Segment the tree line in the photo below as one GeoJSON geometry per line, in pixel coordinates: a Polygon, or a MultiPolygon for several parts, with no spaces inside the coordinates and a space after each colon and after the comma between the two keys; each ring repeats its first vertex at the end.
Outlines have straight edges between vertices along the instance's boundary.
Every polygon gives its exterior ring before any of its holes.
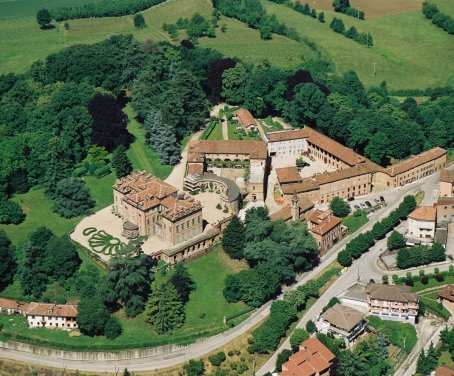
{"type": "Polygon", "coordinates": [[[409,268],[423,265],[427,265],[434,262],[440,262],[445,261],[446,257],[445,253],[446,251],[443,246],[439,243],[433,243],[432,246],[423,245],[415,246],[410,248],[404,247],[399,250],[397,257],[397,267],[401,269],[405,269],[409,268]]]}
{"type": "Polygon", "coordinates": [[[424,15],[427,19],[431,20],[433,24],[441,28],[448,33],[454,36],[454,19],[449,15],[440,11],[437,5],[429,2],[424,2],[422,9],[424,15]]]}
{"type": "Polygon", "coordinates": [[[347,31],[342,19],[334,17],[330,24],[330,28],[335,32],[344,35],[344,36],[368,47],[373,46],[373,40],[372,35],[368,32],[358,32],[355,26],[351,26],[347,31]]]}

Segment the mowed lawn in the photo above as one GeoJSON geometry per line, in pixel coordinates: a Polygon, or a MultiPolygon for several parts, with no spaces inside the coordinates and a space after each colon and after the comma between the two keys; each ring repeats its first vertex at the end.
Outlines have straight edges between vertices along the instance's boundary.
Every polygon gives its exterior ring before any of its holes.
{"type": "Polygon", "coordinates": [[[224,280],[227,275],[247,267],[245,263],[229,259],[227,255],[219,248],[213,252],[187,264],[188,269],[196,284],[196,290],[191,293],[190,300],[185,307],[186,321],[183,327],[170,334],[162,335],[157,335],[142,315],[132,319],[126,318],[121,310],[116,315],[122,324],[123,332],[121,336],[114,340],[108,340],[104,337],[70,337],[67,332],[42,329],[29,329],[24,318],[19,316],[0,316],[0,323],[5,324],[0,336],[10,334],[21,335],[23,340],[38,344],[83,350],[108,349],[119,349],[145,347],[169,343],[187,343],[194,340],[196,336],[212,334],[224,330],[223,318],[241,313],[249,308],[243,303],[228,304],[223,297],[224,280]]]}
{"type": "Polygon", "coordinates": [[[371,20],[359,21],[355,18],[331,11],[325,11],[326,22],[323,24],[314,19],[303,15],[287,7],[267,0],[262,1],[270,15],[274,13],[280,21],[285,22],[287,26],[295,28],[299,33],[317,44],[326,56],[334,62],[337,72],[342,73],[350,69],[357,72],[360,78],[367,86],[377,85],[386,80],[390,89],[407,88],[423,88],[431,86],[443,86],[454,82],[454,58],[453,37],[426,20],[420,10],[412,12],[380,17],[371,20]],[[342,19],[346,27],[354,26],[360,31],[369,31],[374,39],[374,47],[368,48],[332,31],[328,26],[334,16],[342,19]],[[376,74],[373,77],[373,68],[375,62],[376,74]]]}

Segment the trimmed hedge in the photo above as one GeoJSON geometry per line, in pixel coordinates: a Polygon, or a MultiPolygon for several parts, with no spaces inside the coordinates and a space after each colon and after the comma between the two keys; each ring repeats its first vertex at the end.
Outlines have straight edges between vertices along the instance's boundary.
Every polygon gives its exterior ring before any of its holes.
{"type": "Polygon", "coordinates": [[[106,166],[101,167],[94,171],[93,175],[98,179],[107,175],[110,174],[111,170],[109,166],[106,165],[106,166]]]}

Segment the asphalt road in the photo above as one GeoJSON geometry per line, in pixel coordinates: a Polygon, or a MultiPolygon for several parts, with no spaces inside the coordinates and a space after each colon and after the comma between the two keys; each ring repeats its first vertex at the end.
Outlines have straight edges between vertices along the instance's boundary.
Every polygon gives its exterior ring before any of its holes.
{"type": "MultiPolygon", "coordinates": [[[[239,325],[225,332],[198,342],[180,350],[164,355],[136,359],[103,361],[79,361],[65,360],[16,351],[0,349],[0,357],[32,363],[36,365],[48,367],[56,367],[82,371],[113,372],[127,367],[129,371],[141,371],[165,368],[175,366],[193,358],[201,357],[233,340],[253,327],[269,314],[270,301],[254,313],[245,321],[239,325]]],[[[307,312],[297,325],[303,328],[309,319],[315,319],[321,310],[333,296],[338,295],[357,280],[359,274],[361,279],[368,280],[372,278],[380,280],[383,273],[376,268],[376,261],[381,249],[378,243],[372,249],[353,264],[325,293],[307,312]]],[[[438,183],[438,173],[419,181],[397,189],[367,196],[363,199],[371,199],[383,195],[389,205],[372,214],[369,218],[369,222],[362,227],[361,231],[367,231],[371,229],[375,222],[385,217],[396,208],[405,195],[415,193],[421,189],[429,193],[434,191],[438,183]]],[[[330,263],[336,259],[338,253],[352,237],[358,234],[354,234],[345,238],[337,244],[323,257],[319,266],[310,272],[300,276],[299,280],[293,287],[300,285],[313,278],[327,267],[330,263]]],[[[284,343],[265,365],[258,371],[257,375],[261,375],[274,369],[276,354],[286,348],[290,348],[288,338],[284,343]]]]}

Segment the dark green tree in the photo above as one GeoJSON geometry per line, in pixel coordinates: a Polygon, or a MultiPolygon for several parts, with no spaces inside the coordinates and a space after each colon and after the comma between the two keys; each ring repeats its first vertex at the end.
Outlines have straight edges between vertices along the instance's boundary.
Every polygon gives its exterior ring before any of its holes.
{"type": "Polygon", "coordinates": [[[319,22],[324,23],[325,21],[325,17],[324,12],[320,12],[318,16],[318,18],[319,22]]]}
{"type": "Polygon", "coordinates": [[[70,240],[69,236],[64,236],[60,238],[55,236],[53,236],[48,242],[45,249],[45,257],[43,265],[48,275],[57,280],[63,282],[72,276],[78,269],[82,262],[75,246],[70,240]]]}
{"type": "Polygon", "coordinates": [[[393,231],[387,240],[387,246],[389,250],[394,250],[399,249],[405,247],[406,243],[406,241],[404,235],[403,235],[397,231],[393,231]]]}
{"type": "Polygon", "coordinates": [[[310,335],[309,334],[306,330],[300,328],[296,328],[293,332],[290,337],[290,345],[291,345],[294,352],[298,351],[300,344],[304,341],[308,339],[310,335]]]}
{"type": "Polygon", "coordinates": [[[54,205],[53,210],[63,217],[66,218],[72,218],[81,215],[88,214],[95,205],[94,201],[91,197],[87,188],[83,182],[74,178],[65,178],[58,182],[55,190],[54,205]]]}
{"type": "Polygon", "coordinates": [[[205,372],[205,366],[203,360],[194,360],[192,359],[188,361],[190,362],[184,364],[183,368],[187,376],[202,376],[205,372]]]}
{"type": "Polygon", "coordinates": [[[19,204],[14,201],[10,200],[0,200],[0,223],[5,224],[17,224],[21,223],[25,219],[25,215],[23,212],[22,208],[19,204]]]}
{"type": "Polygon", "coordinates": [[[431,255],[431,261],[436,262],[440,262],[445,261],[446,257],[446,251],[442,244],[435,242],[432,246],[430,251],[431,255]]]}
{"type": "Polygon", "coordinates": [[[106,323],[104,329],[104,335],[109,339],[114,339],[121,335],[122,331],[122,328],[118,320],[114,317],[110,317],[106,323]]]}
{"type": "Polygon", "coordinates": [[[346,202],[341,198],[336,196],[333,199],[330,203],[330,209],[332,210],[334,215],[341,218],[346,217],[350,212],[350,207],[347,202],[346,202]]]}
{"type": "Polygon", "coordinates": [[[309,320],[306,325],[306,330],[310,333],[312,334],[316,332],[317,330],[317,328],[315,324],[312,320],[309,320]]]}
{"type": "Polygon", "coordinates": [[[15,254],[15,249],[12,245],[10,239],[6,235],[5,230],[0,230],[0,260],[2,260],[0,264],[0,292],[6,287],[13,282],[14,276],[17,270],[17,264],[15,254]]]}
{"type": "Polygon", "coordinates": [[[386,360],[387,359],[389,354],[388,349],[389,341],[387,337],[386,337],[384,333],[379,333],[377,337],[377,349],[379,357],[386,360]]]}
{"type": "Polygon", "coordinates": [[[171,277],[169,281],[175,288],[180,298],[183,303],[187,303],[189,300],[189,296],[191,292],[196,288],[195,283],[193,280],[184,264],[180,263],[176,263],[175,270],[171,277]]]}
{"type": "Polygon", "coordinates": [[[50,28],[51,20],[52,22],[52,17],[48,9],[39,9],[36,16],[37,21],[41,28],[42,29],[46,29],[50,28]]]}
{"type": "Polygon", "coordinates": [[[81,332],[89,336],[103,335],[107,323],[110,317],[110,314],[107,308],[98,296],[93,296],[95,297],[82,298],[78,306],[77,324],[81,332]]]}
{"type": "Polygon", "coordinates": [[[126,149],[124,145],[119,145],[114,151],[112,155],[112,163],[111,161],[112,166],[115,171],[117,178],[121,178],[127,176],[132,172],[133,168],[131,163],[129,159],[126,154],[126,149]]]}
{"type": "Polygon", "coordinates": [[[134,23],[134,26],[137,28],[144,28],[146,25],[145,20],[142,14],[140,13],[136,13],[138,14],[135,14],[133,19],[134,23]]]}
{"type": "Polygon", "coordinates": [[[346,267],[347,267],[351,266],[353,261],[352,257],[351,252],[346,249],[344,249],[338,253],[337,259],[340,265],[346,267]]]}
{"type": "Polygon", "coordinates": [[[276,360],[275,371],[280,372],[282,371],[282,365],[287,362],[291,355],[293,354],[291,350],[285,349],[278,354],[276,360]]]}
{"type": "Polygon", "coordinates": [[[243,225],[239,218],[235,215],[224,231],[222,240],[222,244],[223,248],[231,258],[236,259],[241,259],[244,257],[245,237],[245,230],[243,225]]]}

